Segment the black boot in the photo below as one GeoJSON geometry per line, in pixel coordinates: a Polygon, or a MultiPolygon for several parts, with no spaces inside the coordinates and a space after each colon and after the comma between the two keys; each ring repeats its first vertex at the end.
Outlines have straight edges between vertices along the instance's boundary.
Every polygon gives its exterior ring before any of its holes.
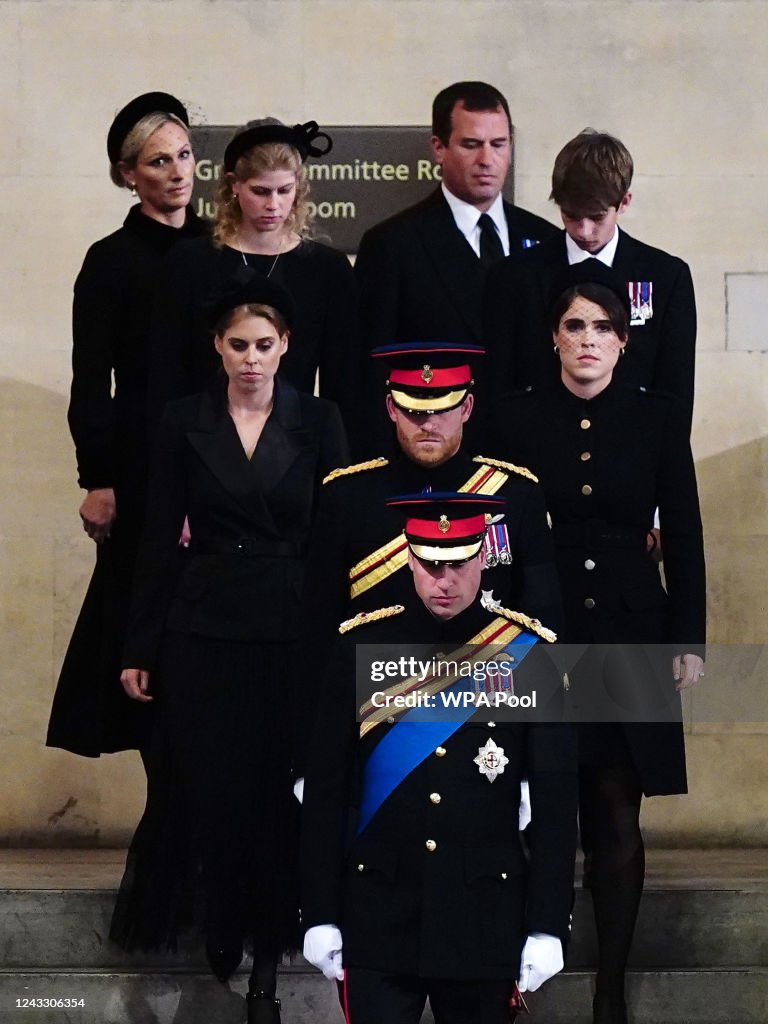
{"type": "Polygon", "coordinates": [[[247,1010],[247,1024],[281,1024],[280,1010],[281,1006],[280,1000],[273,997],[263,992],[259,991],[254,993],[249,992],[246,996],[247,1010]]]}

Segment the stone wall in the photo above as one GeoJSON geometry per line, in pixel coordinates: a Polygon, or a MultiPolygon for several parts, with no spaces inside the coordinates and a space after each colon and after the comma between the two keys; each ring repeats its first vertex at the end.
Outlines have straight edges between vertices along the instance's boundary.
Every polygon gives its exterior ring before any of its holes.
{"type": "MultiPolygon", "coordinates": [[[[452,80],[477,77],[496,83],[510,98],[516,130],[517,202],[555,220],[547,195],[550,166],[560,146],[586,124],[611,131],[627,142],[636,160],[635,198],[623,222],[629,233],[686,257],[693,269],[700,316],[694,443],[700,477],[710,580],[711,637],[718,642],[758,643],[765,637],[768,600],[766,341],[768,258],[765,245],[768,145],[763,116],[768,70],[759,41],[768,37],[768,5],[765,1],[513,0],[486,3],[473,0],[187,0],[6,0],[0,6],[0,138],[0,179],[3,231],[0,279],[3,337],[0,349],[0,553],[0,685],[5,710],[0,723],[0,843],[124,843],[142,809],[142,773],[135,753],[88,761],[42,747],[50,701],[64,649],[90,573],[93,548],[80,529],[74,459],[64,417],[69,379],[71,286],[88,244],[119,225],[127,199],[107,181],[103,136],[115,110],[140,90],[165,88],[188,100],[198,120],[228,125],[269,113],[290,120],[314,118],[325,124],[425,124],[434,92],[452,80]]],[[[646,822],[657,843],[764,843],[768,838],[766,726],[696,727],[689,736],[691,796],[647,802],[646,822]]],[[[707,672],[706,685],[728,691],[728,671],[707,672]]]]}

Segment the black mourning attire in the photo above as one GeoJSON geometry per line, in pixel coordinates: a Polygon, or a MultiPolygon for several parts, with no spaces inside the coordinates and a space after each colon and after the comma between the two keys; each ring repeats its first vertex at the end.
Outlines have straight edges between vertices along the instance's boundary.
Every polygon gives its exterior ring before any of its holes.
{"type": "Polygon", "coordinates": [[[207,237],[179,247],[167,262],[152,325],[149,406],[151,424],[157,422],[167,401],[208,387],[219,364],[212,342],[210,311],[223,295],[254,274],[265,277],[287,289],[293,299],[296,313],[287,350],[281,361],[281,375],[302,393],[314,394],[316,375],[319,371],[319,395],[338,404],[347,430],[351,432],[357,392],[358,332],[357,285],[350,265],[345,255],[316,241],[305,241],[278,256],[246,254],[228,246],[216,247],[207,237]]]}
{"type": "MultiPolygon", "coordinates": [[[[550,510],[566,618],[564,639],[573,643],[666,645],[638,661],[631,655],[629,685],[656,693],[679,710],[672,677],[672,653],[704,653],[706,600],[703,543],[694,466],[688,439],[689,415],[674,396],[624,386],[617,380],[587,402],[561,385],[540,395],[531,390],[512,397],[502,409],[515,451],[539,473],[550,510]],[[664,543],[665,588],[645,544],[658,506],[664,543]]],[[[624,976],[644,879],[645,859],[639,817],[642,795],[683,793],[687,790],[683,729],[673,713],[669,720],[579,725],[580,829],[597,927],[599,958],[593,1024],[623,1024],[627,1019],[624,998],[624,976]]],[[[570,675],[575,696],[594,687],[611,689],[628,684],[625,670],[617,674],[617,650],[592,647],[570,675]]]]}
{"type": "Polygon", "coordinates": [[[471,719],[445,740],[392,791],[359,835],[356,826],[364,765],[393,726],[383,723],[360,739],[354,680],[356,644],[431,644],[448,656],[495,618],[478,601],[448,622],[437,622],[411,592],[404,614],[355,628],[338,642],[328,673],[310,749],[302,824],[302,902],[304,927],[333,923],[342,931],[350,1022],[417,1022],[429,993],[437,1024],[470,1019],[492,1024],[509,1021],[508,999],[519,970],[522,946],[529,932],[542,932],[568,940],[576,833],[576,763],[573,727],[556,723],[498,722],[494,726],[471,719]],[[491,784],[473,761],[489,738],[502,748],[510,762],[491,784]],[[529,860],[523,851],[518,832],[520,781],[528,777],[534,814],[528,837],[529,860]]]}
{"type": "MultiPolygon", "coordinates": [[[[440,186],[424,200],[404,210],[364,233],[354,268],[360,290],[362,345],[364,350],[398,342],[439,340],[485,344],[482,311],[484,289],[489,272],[458,227],[440,186]]],[[[533,244],[557,235],[558,229],[546,220],[504,201],[504,212],[508,227],[510,254],[522,252],[524,244],[533,244]]],[[[496,371],[491,363],[474,367],[480,401],[468,434],[482,444],[486,440],[487,396],[490,385],[487,375],[496,371]]],[[[377,444],[387,437],[387,424],[380,410],[380,374],[375,367],[362,367],[375,403],[377,444]]]]}
{"type": "MultiPolygon", "coordinates": [[[[403,532],[402,513],[386,506],[387,499],[396,495],[418,493],[429,487],[433,492],[457,490],[481,467],[462,449],[440,466],[425,468],[409,460],[399,448],[385,466],[337,477],[323,486],[318,512],[312,531],[304,600],[309,643],[321,672],[328,662],[339,622],[360,612],[396,603],[411,575],[407,565],[351,600],[349,572],[358,562],[403,532]]],[[[562,615],[551,534],[541,487],[526,477],[512,473],[497,494],[507,500],[504,518],[510,546],[511,565],[499,565],[483,572],[483,584],[505,608],[523,609],[557,632],[562,615]]],[[[313,699],[310,693],[305,704],[309,712],[313,699]]]]}
{"type": "MultiPolygon", "coordinates": [[[[510,393],[531,385],[539,392],[559,386],[560,365],[552,343],[548,312],[568,262],[564,230],[528,251],[512,255],[489,271],[484,300],[484,339],[493,373],[491,384],[495,414],[499,413],[510,393]]],[[[614,372],[616,380],[628,386],[643,386],[676,394],[686,412],[689,430],[693,404],[696,330],[697,324],[693,285],[688,265],[677,257],[646,244],[621,231],[612,267],[615,276],[624,284],[643,282],[652,284],[652,317],[631,325],[626,353],[614,372]]],[[[495,422],[504,429],[499,414],[495,422]]]]}
{"type": "Polygon", "coordinates": [[[46,743],[89,756],[147,745],[150,711],[127,698],[119,682],[120,661],[136,554],[145,514],[148,449],[146,422],[148,339],[154,289],[165,254],[181,241],[205,234],[207,228],[188,207],[185,225],[178,230],[148,217],[134,205],[120,229],[91,246],[75,283],[73,313],[73,377],[68,419],[76,450],[80,486],[85,489],[114,488],[117,516],[108,539],[96,547],[96,565],[59,677],[46,743]]]}
{"type": "Polygon", "coordinates": [[[183,920],[185,889],[193,879],[203,894],[203,926],[209,951],[224,951],[213,967],[224,977],[239,963],[244,940],[260,955],[276,955],[295,939],[295,830],[298,805],[291,792],[295,678],[290,661],[291,640],[298,628],[304,554],[321,478],[347,451],[338,410],[329,402],[298,393],[288,382],[277,379],[274,406],[249,461],[227,408],[226,379],[210,391],[170,403],[158,431],[150,491],[150,514],[142,543],[123,665],[151,670],[150,687],[157,705],[157,724],[150,761],[148,804],[132,844],[112,926],[112,937],[128,948],[173,945],[183,920]],[[193,538],[188,554],[179,561],[177,541],[186,513],[193,538]]]}

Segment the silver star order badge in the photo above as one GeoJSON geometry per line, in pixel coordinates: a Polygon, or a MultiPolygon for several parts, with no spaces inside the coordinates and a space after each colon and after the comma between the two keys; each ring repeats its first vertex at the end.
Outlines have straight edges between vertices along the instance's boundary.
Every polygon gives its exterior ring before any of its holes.
{"type": "Polygon", "coordinates": [[[495,781],[496,777],[504,772],[505,766],[509,763],[509,759],[505,756],[503,747],[498,747],[493,739],[489,738],[483,747],[478,748],[478,755],[473,760],[478,766],[481,775],[486,776],[491,783],[495,781]]]}

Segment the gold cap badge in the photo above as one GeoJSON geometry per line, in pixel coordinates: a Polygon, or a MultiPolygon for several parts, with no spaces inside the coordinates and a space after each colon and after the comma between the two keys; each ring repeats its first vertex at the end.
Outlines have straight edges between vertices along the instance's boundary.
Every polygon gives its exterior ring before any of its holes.
{"type": "Polygon", "coordinates": [[[421,379],[428,385],[432,380],[434,375],[429,364],[425,364],[422,371],[421,375],[421,379]]]}
{"type": "Polygon", "coordinates": [[[449,520],[447,516],[443,514],[440,517],[438,524],[438,528],[441,533],[447,533],[450,529],[451,525],[449,520]]]}

